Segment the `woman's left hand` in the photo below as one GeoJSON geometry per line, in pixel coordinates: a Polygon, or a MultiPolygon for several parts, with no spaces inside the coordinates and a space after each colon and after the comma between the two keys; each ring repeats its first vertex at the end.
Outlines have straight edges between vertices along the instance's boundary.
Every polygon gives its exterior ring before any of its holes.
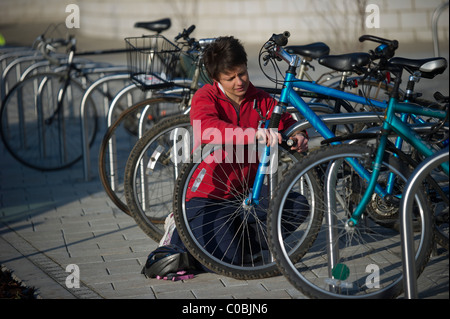
{"type": "Polygon", "coordinates": [[[291,139],[297,142],[291,147],[291,150],[295,150],[298,152],[306,152],[308,149],[308,142],[309,140],[305,133],[301,132],[300,132],[291,136],[290,139],[291,139]]]}

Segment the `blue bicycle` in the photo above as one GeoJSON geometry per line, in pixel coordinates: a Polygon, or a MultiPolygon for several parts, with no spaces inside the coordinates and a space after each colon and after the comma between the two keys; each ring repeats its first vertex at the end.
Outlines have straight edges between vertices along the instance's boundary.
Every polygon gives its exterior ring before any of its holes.
{"type": "MultiPolygon", "coordinates": [[[[241,279],[262,278],[278,273],[278,268],[269,249],[268,236],[268,210],[274,199],[285,196],[274,187],[282,180],[282,172],[290,171],[293,163],[301,160],[301,154],[291,152],[287,143],[279,145],[277,153],[268,148],[263,151],[255,170],[247,174],[244,165],[233,174],[242,176],[242,182],[239,186],[229,181],[227,176],[220,174],[216,176],[206,176],[200,165],[214,158],[225,163],[238,162],[241,155],[234,149],[219,145],[205,147],[196,160],[184,166],[179,174],[174,192],[174,213],[177,230],[186,247],[202,264],[219,273],[241,279]],[[232,196],[203,210],[203,221],[199,220],[190,214],[193,203],[187,204],[188,195],[196,192],[199,184],[208,182],[218,188],[225,188],[232,196]],[[228,244],[221,243],[222,235],[232,229],[236,235],[228,239],[228,244]],[[197,226],[210,230],[202,239],[195,235],[197,226]],[[207,217],[209,213],[216,215],[219,211],[223,213],[220,220],[207,217]],[[275,153],[278,157],[270,157],[275,153]]],[[[386,101],[369,99],[363,95],[354,94],[296,79],[296,70],[299,65],[298,57],[287,53],[283,48],[287,43],[288,33],[273,36],[264,46],[269,59],[280,59],[289,63],[279,101],[266,125],[267,128],[277,128],[283,112],[289,107],[295,108],[305,120],[286,132],[287,137],[307,122],[323,137],[327,139],[336,137],[332,129],[333,125],[340,124],[348,118],[353,123],[361,121],[382,123],[382,115],[368,112],[332,115],[321,117],[314,113],[296,89],[364,105],[385,109],[387,105],[386,101]]],[[[296,240],[296,244],[287,249],[289,257],[297,262],[308,250],[310,237],[317,236],[324,214],[315,208],[322,203],[323,191],[313,177],[309,177],[310,193],[305,193],[301,190],[291,193],[289,197],[292,207],[284,207],[285,211],[294,210],[302,212],[283,220],[283,227],[288,231],[279,237],[286,241],[298,228],[304,228],[303,237],[296,240]]],[[[324,57],[322,62],[353,70],[362,70],[371,58],[366,52],[348,55],[324,57]]],[[[370,177],[370,171],[365,174],[370,177]]]]}
{"type": "MultiPolygon", "coordinates": [[[[442,58],[415,60],[393,57],[385,66],[395,77],[393,93],[388,103],[381,128],[375,133],[351,136],[354,143],[325,147],[310,153],[292,168],[276,190],[279,195],[269,205],[268,230],[271,251],[282,272],[294,286],[308,296],[318,298],[394,298],[402,292],[401,235],[398,228],[399,218],[398,209],[404,187],[408,180],[414,161],[413,156],[430,157],[448,141],[448,104],[437,108],[424,107],[410,103],[399,102],[397,94],[403,69],[418,77],[431,78],[443,72],[447,66],[446,60],[442,58]],[[308,207],[303,208],[311,214],[302,224],[286,226],[300,211],[289,208],[297,205],[291,194],[299,193],[308,198],[308,207]],[[408,115],[420,116],[432,121],[417,121],[413,126],[404,122],[408,115]],[[412,148],[415,152],[407,152],[394,146],[402,146],[396,142],[397,136],[408,143],[408,148],[412,148]]],[[[433,239],[433,215],[440,205],[434,205],[433,197],[448,207],[448,162],[441,166],[440,176],[427,182],[426,189],[416,194],[412,207],[414,219],[414,251],[417,275],[422,272],[430,256],[433,239]]],[[[336,144],[346,138],[333,137],[326,142],[336,144]]],[[[412,89],[414,82],[410,79],[407,89],[412,89]]],[[[319,118],[316,128],[322,125],[319,118]]],[[[308,85],[313,90],[322,89],[308,85]]]]}

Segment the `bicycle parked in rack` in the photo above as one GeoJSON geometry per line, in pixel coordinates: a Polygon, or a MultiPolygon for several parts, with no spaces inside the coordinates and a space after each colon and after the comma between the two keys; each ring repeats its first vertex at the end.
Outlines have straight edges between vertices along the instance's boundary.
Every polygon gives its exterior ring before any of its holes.
{"type": "MultiPolygon", "coordinates": [[[[426,158],[436,151],[427,139],[422,138],[420,134],[436,137],[440,140],[448,140],[448,108],[430,108],[408,103],[399,103],[397,94],[403,69],[425,78],[432,78],[444,71],[447,66],[446,60],[442,58],[415,60],[400,58],[392,58],[386,67],[395,75],[395,88],[388,104],[380,133],[373,136],[361,135],[364,144],[334,145],[312,152],[293,167],[275,191],[281,195],[270,202],[268,225],[270,247],[279,268],[292,284],[308,296],[320,298],[390,298],[398,296],[402,290],[401,236],[397,226],[399,221],[398,206],[405,185],[411,173],[411,160],[404,162],[409,156],[396,147],[389,147],[389,136],[394,132],[426,158]],[[293,206],[289,199],[292,192],[300,192],[309,199],[311,221],[302,224],[293,232],[282,225],[297,212],[285,208],[293,206]],[[409,125],[396,113],[410,114],[439,119],[435,122],[409,125]],[[375,148],[366,143],[367,137],[377,137],[375,148]],[[425,133],[419,133],[420,126],[426,126],[425,133]],[[377,276],[369,276],[374,270],[377,276]],[[294,250],[300,257],[292,254],[294,250]]],[[[416,194],[412,211],[414,218],[414,245],[413,250],[418,276],[422,271],[429,258],[433,236],[433,213],[430,209],[429,198],[422,190],[416,194]]],[[[439,200],[448,206],[448,196],[440,186],[434,187],[431,182],[427,187],[441,196],[439,200]]],[[[327,142],[335,144],[346,139],[331,137],[327,142]]],[[[448,180],[448,162],[441,167],[448,180]]],[[[408,84],[409,89],[414,88],[411,79],[408,84]]],[[[358,140],[358,133],[350,138],[358,140]]]]}
{"type": "MultiPolygon", "coordinates": [[[[260,278],[276,274],[278,269],[269,251],[261,246],[258,253],[253,254],[253,259],[243,263],[235,264],[218,257],[211,245],[205,246],[200,244],[201,240],[195,237],[185,203],[187,193],[196,185],[202,182],[204,177],[198,169],[199,164],[191,162],[181,173],[176,185],[174,201],[174,214],[177,229],[186,246],[193,255],[203,264],[219,273],[238,278],[260,278]]],[[[282,114],[290,104],[298,110],[306,121],[326,139],[336,137],[329,126],[339,122],[324,121],[309,108],[308,104],[298,95],[294,88],[308,91],[382,109],[387,108],[387,102],[380,101],[296,79],[295,75],[298,64],[298,58],[287,53],[283,48],[287,43],[288,33],[273,36],[264,46],[270,58],[281,59],[289,64],[289,68],[284,79],[279,104],[275,109],[267,128],[278,127],[278,122],[282,114]]],[[[234,227],[229,224],[238,220],[244,220],[240,229],[246,230],[245,222],[247,218],[255,219],[259,228],[257,232],[262,235],[267,244],[268,233],[266,220],[267,210],[260,206],[260,202],[268,202],[274,212],[273,194],[278,194],[286,200],[286,192],[281,191],[272,183],[280,180],[271,174],[262,174],[267,165],[264,156],[255,176],[249,176],[241,187],[245,191],[238,191],[235,195],[235,200],[227,200],[225,206],[236,205],[236,213],[225,218],[221,228],[234,227]]],[[[292,233],[292,228],[304,227],[301,238],[285,249],[286,255],[295,262],[301,258],[309,248],[310,242],[317,234],[322,221],[322,214],[316,205],[322,205],[321,196],[323,192],[309,175],[304,185],[310,193],[303,193],[302,188],[296,192],[304,195],[311,207],[300,225],[292,224],[288,227],[292,233]]],[[[345,68],[361,70],[365,64],[365,53],[353,55],[353,59],[349,59],[347,55],[331,58],[338,63],[342,64],[345,68]]],[[[445,59],[430,59],[425,62],[431,62],[430,73],[435,75],[443,71],[446,66],[445,59]]],[[[368,114],[360,113],[354,114],[339,114],[339,118],[363,119],[368,114]]],[[[213,176],[207,176],[217,185],[229,185],[228,180],[218,180],[213,176]]],[[[271,236],[281,241],[290,233],[280,233],[276,235],[271,230],[271,236]]],[[[300,122],[285,133],[288,139],[290,132],[297,131],[304,124],[300,122]]],[[[245,240],[242,234],[236,234],[237,245],[244,245],[245,240]]],[[[212,156],[221,146],[205,154],[206,158],[212,156]]],[[[282,223],[289,225],[289,218],[282,223]]],[[[381,122],[381,117],[379,113],[380,118],[372,122],[381,122]]],[[[263,154],[270,154],[270,150],[266,150],[263,154]]],[[[398,92],[396,87],[393,92],[398,92]]],[[[419,201],[422,206],[424,201],[419,201]]],[[[424,253],[419,249],[418,253],[424,253]]]]}
{"type": "MultiPolygon", "coordinates": [[[[76,52],[76,39],[71,36],[65,39],[48,39],[43,35],[37,41],[42,56],[55,65],[61,65],[55,71],[35,74],[22,79],[9,92],[3,101],[0,112],[1,136],[6,147],[13,157],[22,163],[33,168],[43,170],[52,170],[65,168],[78,161],[84,155],[81,141],[80,104],[86,85],[91,82],[90,77],[94,73],[92,68],[83,68],[82,64],[76,63],[75,57],[93,55],[119,53],[126,53],[128,49],[76,52]],[[51,52],[61,47],[66,47],[68,52],[66,60],[62,60],[51,52]]],[[[97,113],[94,100],[90,99],[86,102],[86,109],[85,118],[90,129],[86,134],[89,145],[93,143],[97,129],[97,113]]],[[[147,29],[160,32],[170,27],[170,23],[162,21],[155,24],[148,23],[144,25],[147,29]]],[[[105,98],[112,99],[111,93],[107,90],[98,90],[105,98]]],[[[121,72],[129,71],[125,67],[121,72]]],[[[102,70],[101,75],[109,70],[102,70]]],[[[115,68],[108,71],[116,72],[115,68]]]]}

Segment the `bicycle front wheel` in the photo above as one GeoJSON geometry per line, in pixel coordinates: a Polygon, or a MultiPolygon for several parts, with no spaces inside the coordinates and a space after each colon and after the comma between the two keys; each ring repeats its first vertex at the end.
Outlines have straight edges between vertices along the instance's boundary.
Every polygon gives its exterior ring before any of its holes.
{"type": "MultiPolygon", "coordinates": [[[[4,99],[0,113],[1,137],[7,149],[18,161],[32,168],[43,170],[53,170],[65,168],[75,163],[82,157],[83,149],[81,138],[81,117],[80,104],[84,94],[83,86],[73,79],[66,81],[65,75],[56,73],[43,73],[31,76],[16,84],[4,99]]],[[[97,125],[97,115],[94,103],[90,98],[87,102],[85,118],[89,129],[88,137],[90,144],[94,141],[97,125]]]]}
{"type": "MultiPolygon", "coordinates": [[[[357,161],[370,172],[373,159],[374,150],[368,146],[356,145],[342,145],[323,148],[312,152],[294,167],[280,185],[277,191],[281,196],[277,197],[270,209],[269,220],[269,230],[271,249],[282,272],[295,287],[311,298],[392,298],[398,296],[402,290],[401,233],[389,223],[379,222],[371,217],[370,211],[375,203],[391,213],[392,218],[398,219],[398,201],[393,197],[391,201],[374,194],[360,221],[354,226],[348,223],[350,217],[365,191],[366,184],[349,164],[349,159],[357,161]],[[314,207],[324,210],[324,221],[307,252],[298,263],[290,257],[289,251],[303,235],[301,227],[289,237],[283,237],[283,220],[287,218],[285,206],[291,206],[289,193],[308,191],[303,185],[313,175],[321,184],[324,191],[323,203],[314,207]]],[[[416,195],[414,207],[416,229],[414,239],[418,275],[423,269],[430,256],[432,239],[432,219],[426,197],[423,192],[416,195]]],[[[384,188],[388,183],[391,172],[395,175],[394,186],[391,196],[399,198],[410,173],[408,166],[403,164],[395,157],[387,154],[383,161],[378,184],[384,188]]]]}
{"type": "MultiPolygon", "coordinates": [[[[293,152],[282,146],[278,147],[278,166],[265,176],[257,204],[249,204],[246,200],[252,192],[254,175],[257,165],[254,155],[256,151],[249,146],[243,147],[225,145],[223,148],[217,146],[209,152],[207,146],[202,150],[202,154],[194,153],[190,163],[183,166],[174,191],[174,216],[178,235],[191,254],[202,264],[207,268],[223,275],[239,279],[253,279],[270,277],[278,273],[278,269],[269,250],[267,240],[267,216],[268,202],[276,195],[273,191],[281,175],[295,162],[300,158],[300,154],[293,152]]],[[[290,220],[292,224],[298,223],[298,220],[290,220]]],[[[308,212],[304,212],[307,219],[308,212]]]]}
{"type": "Polygon", "coordinates": [[[174,184],[180,167],[183,163],[183,155],[188,161],[192,148],[192,130],[189,115],[176,115],[163,120],[146,132],[133,148],[127,161],[125,171],[124,190],[127,205],[131,215],[142,230],[151,238],[159,242],[164,234],[164,220],[172,212],[174,184]]]}

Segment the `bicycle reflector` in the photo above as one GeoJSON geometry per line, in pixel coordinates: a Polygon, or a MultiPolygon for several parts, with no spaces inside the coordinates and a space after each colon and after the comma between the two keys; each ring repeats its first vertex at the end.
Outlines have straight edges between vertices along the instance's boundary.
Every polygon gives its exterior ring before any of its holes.
{"type": "Polygon", "coordinates": [[[332,276],[336,279],[343,281],[347,279],[349,277],[350,273],[349,267],[344,264],[340,263],[339,263],[332,269],[332,276]]]}

